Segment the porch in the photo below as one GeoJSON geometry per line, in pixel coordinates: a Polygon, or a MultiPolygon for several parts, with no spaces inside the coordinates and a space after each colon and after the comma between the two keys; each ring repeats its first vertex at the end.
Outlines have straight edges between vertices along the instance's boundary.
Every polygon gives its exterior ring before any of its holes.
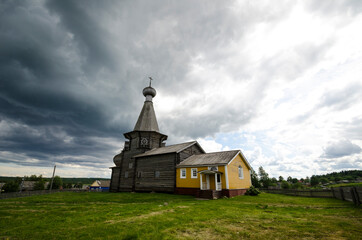
{"type": "Polygon", "coordinates": [[[197,193],[197,197],[203,198],[216,199],[221,197],[222,195],[222,187],[221,174],[223,173],[216,170],[204,170],[198,172],[200,177],[200,189],[197,193]]]}

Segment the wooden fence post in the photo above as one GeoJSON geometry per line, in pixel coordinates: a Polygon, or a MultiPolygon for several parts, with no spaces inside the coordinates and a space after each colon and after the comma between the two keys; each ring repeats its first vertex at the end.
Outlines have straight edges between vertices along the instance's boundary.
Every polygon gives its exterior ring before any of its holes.
{"type": "Polygon", "coordinates": [[[342,187],[339,187],[341,198],[341,200],[345,200],[344,196],[344,192],[342,187]]]}
{"type": "Polygon", "coordinates": [[[351,187],[350,192],[352,196],[353,201],[356,206],[359,206],[361,204],[358,193],[356,187],[351,187]]]}
{"type": "Polygon", "coordinates": [[[333,187],[332,189],[331,187],[332,194],[334,199],[335,198],[336,198],[335,192],[333,187]]]}

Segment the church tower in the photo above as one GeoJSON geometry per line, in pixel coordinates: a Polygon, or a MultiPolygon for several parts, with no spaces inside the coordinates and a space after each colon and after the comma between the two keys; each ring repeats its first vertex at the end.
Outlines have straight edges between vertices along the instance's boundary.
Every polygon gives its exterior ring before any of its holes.
{"type": "Polygon", "coordinates": [[[115,156],[113,160],[116,166],[111,168],[112,170],[111,183],[110,190],[115,192],[122,191],[134,191],[136,173],[136,163],[134,157],[135,156],[155,148],[159,148],[165,146],[164,142],[167,138],[167,136],[159,132],[159,129],[153,105],[153,99],[156,95],[156,90],[151,85],[151,80],[149,86],[143,89],[143,94],[145,97],[145,101],[133,131],[124,133],[124,137],[129,141],[125,142],[124,148],[121,153],[115,156]]]}

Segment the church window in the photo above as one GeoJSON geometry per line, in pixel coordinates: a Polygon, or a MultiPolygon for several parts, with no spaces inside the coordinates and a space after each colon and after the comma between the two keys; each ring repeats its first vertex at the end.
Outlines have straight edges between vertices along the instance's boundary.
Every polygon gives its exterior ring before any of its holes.
{"type": "Polygon", "coordinates": [[[243,179],[244,178],[243,173],[243,168],[240,166],[238,167],[239,179],[243,179]]]}
{"type": "Polygon", "coordinates": [[[155,178],[159,178],[160,176],[160,171],[155,171],[155,178]]]}
{"type": "Polygon", "coordinates": [[[192,168],[191,171],[191,178],[197,178],[197,168],[192,168]]]}
{"type": "Polygon", "coordinates": [[[128,178],[128,171],[126,171],[125,174],[125,178],[128,178]]]}
{"type": "Polygon", "coordinates": [[[186,178],[186,169],[184,168],[182,169],[180,169],[181,174],[180,177],[181,178],[186,178]]]}

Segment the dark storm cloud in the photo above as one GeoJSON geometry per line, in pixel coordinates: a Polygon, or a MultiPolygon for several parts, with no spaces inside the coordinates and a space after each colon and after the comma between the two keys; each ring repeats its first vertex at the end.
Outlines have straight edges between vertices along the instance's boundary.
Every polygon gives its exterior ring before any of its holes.
{"type": "MultiPolygon", "coordinates": [[[[293,1],[285,1],[277,6],[271,4],[265,8],[249,3],[239,6],[232,1],[226,3],[220,1],[125,1],[1,1],[0,6],[0,151],[0,162],[14,163],[30,166],[44,166],[56,161],[66,164],[105,166],[113,165],[111,159],[117,149],[116,144],[122,145],[122,133],[132,130],[143,104],[142,88],[147,84],[147,75],[155,79],[153,86],[165,95],[183,99],[189,93],[199,96],[198,102],[191,99],[178,109],[173,108],[166,116],[157,115],[162,132],[169,135],[169,142],[177,143],[178,139],[193,139],[212,135],[221,131],[237,130],[254,118],[268,88],[276,78],[289,82],[320,60],[333,42],[328,40],[321,45],[303,44],[266,59],[259,59],[257,66],[250,67],[247,54],[235,57],[236,47],[244,45],[246,33],[252,31],[259,24],[267,23],[271,27],[289,15],[294,5],[293,1]],[[209,108],[210,102],[203,100],[203,94],[213,95],[202,91],[217,81],[223,81],[213,76],[209,79],[190,76],[194,59],[200,55],[205,59],[203,65],[224,68],[234,82],[253,82],[248,89],[248,96],[241,96],[231,102],[221,100],[209,108]],[[195,108],[203,109],[203,104],[209,110],[198,114],[189,110],[195,108]]],[[[157,101],[164,101],[158,95],[155,101],[155,109],[157,114],[157,101]]],[[[227,96],[229,92],[218,89],[221,95],[227,96]]]]}
{"type": "Polygon", "coordinates": [[[355,144],[348,140],[340,140],[340,141],[329,144],[328,146],[324,148],[324,153],[322,156],[322,157],[331,159],[336,158],[338,158],[346,156],[351,156],[351,155],[360,153],[362,151],[361,147],[355,144]]]}

